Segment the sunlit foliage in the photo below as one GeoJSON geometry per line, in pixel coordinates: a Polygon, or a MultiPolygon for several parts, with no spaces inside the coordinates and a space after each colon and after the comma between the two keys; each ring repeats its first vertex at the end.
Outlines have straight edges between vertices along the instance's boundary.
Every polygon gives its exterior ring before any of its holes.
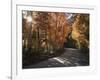
{"type": "Polygon", "coordinates": [[[76,42],[75,43],[77,44],[75,44],[77,48],[82,49],[88,49],[89,47],[89,14],[77,14],[75,21],[72,26],[72,37],[76,42]]]}
{"type": "MultiPolygon", "coordinates": [[[[70,30],[70,28],[66,25],[68,24],[67,21],[65,13],[48,12],[33,12],[29,11],[31,12],[27,12],[27,14],[25,18],[23,17],[23,45],[26,49],[28,48],[32,48],[36,50],[36,49],[40,50],[43,49],[45,51],[50,51],[52,53],[53,50],[55,49],[55,50],[60,48],[64,48],[63,47],[64,42],[66,42],[66,37],[67,37],[70,30]],[[32,18],[32,22],[31,19],[29,16],[33,17],[32,18]]],[[[25,15],[23,14],[24,17],[25,15]]]]}
{"type": "MultiPolygon", "coordinates": [[[[23,43],[23,48],[24,46],[25,50],[32,49],[34,51],[40,51],[53,53],[53,51],[64,48],[64,44],[65,42],[69,43],[68,40],[69,38],[69,41],[71,37],[72,41],[71,43],[74,43],[75,48],[82,49],[88,49],[89,47],[89,14],[71,14],[56,12],[45,12],[29,11],[23,11],[22,25],[23,31],[22,35],[23,39],[22,41],[23,43]],[[68,16],[69,15],[71,16],[68,16]]],[[[65,44],[66,45],[68,44],[65,44]]]]}

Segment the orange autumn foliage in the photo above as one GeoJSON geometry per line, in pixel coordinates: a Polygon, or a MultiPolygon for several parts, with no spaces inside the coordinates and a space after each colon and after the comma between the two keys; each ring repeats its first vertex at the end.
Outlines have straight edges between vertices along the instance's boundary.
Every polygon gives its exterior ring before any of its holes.
{"type": "Polygon", "coordinates": [[[72,26],[72,38],[76,41],[75,45],[76,43],[77,48],[81,49],[84,48],[89,48],[89,15],[87,14],[77,14],[76,19],[72,26]]]}
{"type": "Polygon", "coordinates": [[[63,45],[66,40],[66,38],[68,35],[70,31],[70,27],[69,29],[65,13],[51,12],[36,12],[32,11],[31,13],[32,19],[32,23],[30,28],[30,24],[26,21],[24,22],[23,29],[24,42],[25,44],[26,40],[28,40],[26,45],[24,46],[29,46],[27,45],[31,42],[31,46],[31,47],[34,46],[40,48],[47,48],[45,47],[51,48],[49,47],[60,49],[58,48],[63,48],[63,45]],[[36,37],[35,38],[33,37],[32,36],[35,34],[36,37]],[[31,41],[30,40],[29,36],[31,35],[32,38],[31,37],[31,41]],[[32,28],[31,30],[29,29],[32,28]],[[43,36],[45,37],[42,37],[43,36]]]}

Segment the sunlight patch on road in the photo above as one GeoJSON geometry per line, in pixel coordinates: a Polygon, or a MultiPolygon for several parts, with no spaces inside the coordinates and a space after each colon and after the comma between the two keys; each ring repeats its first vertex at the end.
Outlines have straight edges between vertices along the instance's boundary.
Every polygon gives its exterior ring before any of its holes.
{"type": "Polygon", "coordinates": [[[57,57],[53,58],[53,59],[63,64],[67,65],[68,64],[72,64],[67,60],[69,59],[64,58],[57,57]]]}
{"type": "Polygon", "coordinates": [[[58,57],[52,59],[56,60],[61,63],[64,64],[64,60],[58,57]]]}

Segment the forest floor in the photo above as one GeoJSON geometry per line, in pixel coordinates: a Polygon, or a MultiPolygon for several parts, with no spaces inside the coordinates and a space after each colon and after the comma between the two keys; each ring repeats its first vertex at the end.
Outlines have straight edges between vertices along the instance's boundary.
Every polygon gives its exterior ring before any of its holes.
{"type": "Polygon", "coordinates": [[[65,50],[60,56],[49,58],[43,61],[38,62],[40,63],[33,64],[26,66],[24,66],[24,69],[37,68],[43,68],[58,67],[68,67],[83,66],[89,66],[89,53],[84,53],[77,49],[69,48],[65,48],[65,50]]]}

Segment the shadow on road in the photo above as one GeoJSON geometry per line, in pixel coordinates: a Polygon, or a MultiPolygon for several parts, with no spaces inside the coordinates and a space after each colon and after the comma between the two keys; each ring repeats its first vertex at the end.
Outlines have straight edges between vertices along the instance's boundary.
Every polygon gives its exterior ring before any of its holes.
{"type": "Polygon", "coordinates": [[[59,50],[52,54],[48,53],[40,53],[42,52],[38,53],[34,53],[34,52],[30,50],[26,52],[23,52],[24,56],[23,57],[23,67],[24,69],[28,68],[26,69],[31,68],[38,68],[53,67],[64,67],[79,66],[88,66],[89,64],[89,53],[84,53],[77,49],[71,48],[64,48],[66,49],[59,50]]]}

